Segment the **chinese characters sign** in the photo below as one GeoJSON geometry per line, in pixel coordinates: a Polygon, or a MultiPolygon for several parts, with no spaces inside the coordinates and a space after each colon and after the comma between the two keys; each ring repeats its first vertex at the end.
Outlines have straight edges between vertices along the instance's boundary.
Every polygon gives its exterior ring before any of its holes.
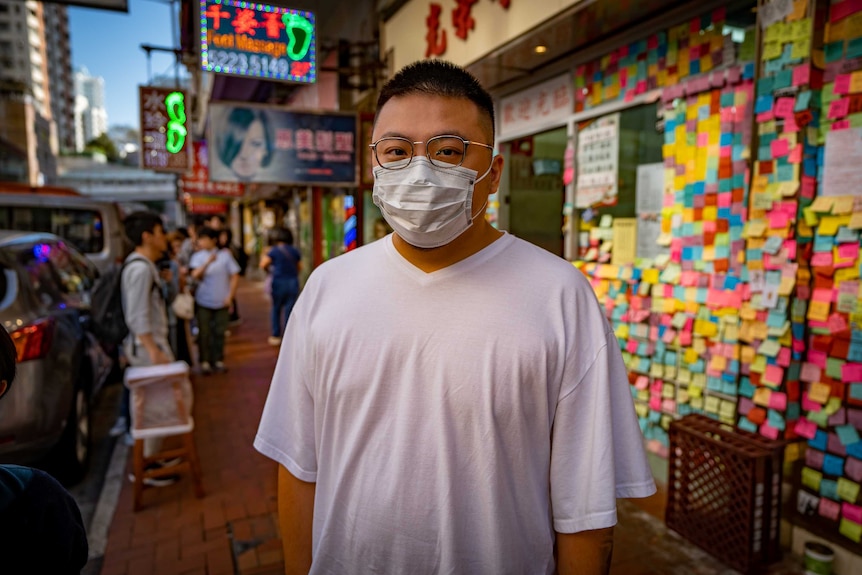
{"type": "MultiPolygon", "coordinates": [[[[446,53],[447,45],[447,31],[441,28],[441,16],[443,12],[443,7],[440,2],[430,2],[429,11],[425,19],[426,31],[425,39],[426,43],[425,57],[442,56],[446,53]]],[[[452,25],[455,36],[464,41],[468,40],[469,35],[476,27],[476,21],[472,14],[473,7],[480,0],[455,0],[450,12],[452,25]]],[[[485,0],[492,2],[496,1],[506,11],[510,6],[512,0],[485,0]]]]}
{"type": "Polygon", "coordinates": [[[355,115],[330,113],[326,114],[287,111],[281,108],[221,103],[211,103],[210,110],[209,167],[211,181],[311,184],[355,185],[357,169],[357,123],[355,115]]]}
{"type": "Polygon", "coordinates": [[[500,139],[506,139],[514,135],[522,135],[526,133],[534,133],[537,125],[564,124],[574,108],[573,83],[568,73],[501,100],[500,139]]]}
{"type": "Polygon", "coordinates": [[[577,177],[575,202],[576,208],[587,208],[598,204],[615,205],[617,201],[617,184],[619,141],[619,114],[612,114],[598,119],[578,132],[577,177]]]}
{"type": "Polygon", "coordinates": [[[201,0],[201,53],[203,70],[220,73],[261,77],[295,82],[312,83],[316,81],[316,44],[315,17],[311,12],[295,10],[235,0],[201,0]]]}
{"type": "Polygon", "coordinates": [[[193,143],[193,155],[192,170],[182,176],[179,180],[180,190],[186,195],[202,196],[242,197],[244,193],[244,184],[232,182],[214,182],[209,179],[209,163],[207,142],[198,140],[193,143]]]}
{"type": "Polygon", "coordinates": [[[189,156],[190,138],[187,131],[186,98],[182,91],[168,88],[141,86],[139,89],[140,105],[141,145],[142,168],[159,171],[184,172],[190,168],[190,160],[189,156]]]}

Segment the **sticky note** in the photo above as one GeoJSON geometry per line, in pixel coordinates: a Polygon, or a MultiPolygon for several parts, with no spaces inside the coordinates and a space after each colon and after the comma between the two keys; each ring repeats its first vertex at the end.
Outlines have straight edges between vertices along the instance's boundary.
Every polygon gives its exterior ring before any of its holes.
{"type": "Polygon", "coordinates": [[[830,396],[831,388],[829,385],[823,384],[818,382],[811,385],[808,392],[808,396],[810,400],[822,405],[826,404],[830,396]]]}
{"type": "Polygon", "coordinates": [[[828,498],[834,500],[839,498],[837,482],[834,480],[823,478],[820,483],[820,496],[828,498]]]}
{"type": "Polygon", "coordinates": [[[824,517],[833,520],[837,520],[840,513],[840,504],[825,497],[821,497],[818,509],[819,514],[824,517]]]}
{"type": "Polygon", "coordinates": [[[845,517],[841,519],[839,527],[839,533],[857,543],[862,542],[862,524],[856,523],[845,517]]]}
{"type": "Polygon", "coordinates": [[[851,503],[855,503],[860,491],[860,485],[843,477],[839,477],[837,481],[837,495],[842,499],[851,503]]]}
{"type": "Polygon", "coordinates": [[[845,117],[849,112],[850,100],[846,96],[833,101],[830,105],[827,117],[831,119],[836,119],[845,117]]]}
{"type": "Polygon", "coordinates": [[[808,467],[803,467],[801,480],[803,485],[815,491],[819,491],[821,482],[823,477],[822,473],[808,467]]]}
{"type": "Polygon", "coordinates": [[[844,459],[834,455],[826,454],[822,466],[823,472],[829,475],[838,476],[843,475],[844,459]]]}
{"type": "Polygon", "coordinates": [[[798,435],[807,439],[812,439],[815,437],[817,430],[817,425],[802,416],[795,424],[794,429],[798,435]]]}
{"type": "Polygon", "coordinates": [[[835,431],[842,445],[846,446],[860,441],[859,435],[856,429],[851,425],[844,425],[842,426],[836,426],[835,431]]]}

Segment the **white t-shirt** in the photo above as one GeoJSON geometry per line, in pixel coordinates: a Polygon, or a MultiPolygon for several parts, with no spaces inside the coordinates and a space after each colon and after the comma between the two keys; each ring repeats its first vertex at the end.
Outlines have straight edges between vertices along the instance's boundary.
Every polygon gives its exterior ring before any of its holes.
{"type": "Polygon", "coordinates": [[[207,268],[202,278],[195,289],[195,299],[198,304],[209,309],[220,309],[225,307],[225,301],[230,293],[230,281],[232,276],[240,272],[240,267],[231,254],[229,250],[225,249],[214,248],[214,250],[202,250],[195,252],[191,257],[189,266],[192,270],[204,266],[214,251],[218,249],[216,258],[207,268]]]}
{"type": "Polygon", "coordinates": [[[617,343],[585,277],[568,262],[508,234],[460,263],[429,274],[411,265],[394,249],[391,236],[324,263],[312,275],[292,312],[254,446],[303,481],[316,483],[313,530],[313,574],[426,573],[501,574],[554,573],[554,531],[569,532],[610,527],[616,523],[616,498],[650,496],[656,489],[645,455],[625,369],[617,343]]]}

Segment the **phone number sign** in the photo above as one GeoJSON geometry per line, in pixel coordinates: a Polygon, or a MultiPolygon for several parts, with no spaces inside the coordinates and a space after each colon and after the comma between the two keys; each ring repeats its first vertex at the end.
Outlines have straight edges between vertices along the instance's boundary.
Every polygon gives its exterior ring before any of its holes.
{"type": "Polygon", "coordinates": [[[294,82],[311,83],[316,82],[316,34],[314,14],[310,12],[235,0],[201,0],[201,53],[203,70],[218,73],[257,77],[294,82]]]}

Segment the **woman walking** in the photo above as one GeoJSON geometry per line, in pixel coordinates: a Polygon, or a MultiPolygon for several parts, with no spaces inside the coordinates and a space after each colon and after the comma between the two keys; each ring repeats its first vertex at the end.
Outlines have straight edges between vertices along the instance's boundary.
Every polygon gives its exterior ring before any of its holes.
{"type": "Polygon", "coordinates": [[[273,244],[261,258],[259,266],[270,273],[272,306],[271,311],[271,335],[268,340],[270,345],[280,345],[282,334],[299,293],[299,279],[298,275],[301,269],[301,254],[293,245],[293,236],[290,230],[285,228],[280,228],[274,231],[273,244]]]}
{"type": "Polygon", "coordinates": [[[191,276],[198,283],[195,291],[196,315],[199,332],[199,350],[202,374],[226,371],[224,361],[224,344],[230,309],[236,293],[240,269],[238,264],[228,250],[219,249],[218,243],[219,233],[211,228],[203,228],[198,235],[199,251],[195,252],[190,260],[191,276]]]}

